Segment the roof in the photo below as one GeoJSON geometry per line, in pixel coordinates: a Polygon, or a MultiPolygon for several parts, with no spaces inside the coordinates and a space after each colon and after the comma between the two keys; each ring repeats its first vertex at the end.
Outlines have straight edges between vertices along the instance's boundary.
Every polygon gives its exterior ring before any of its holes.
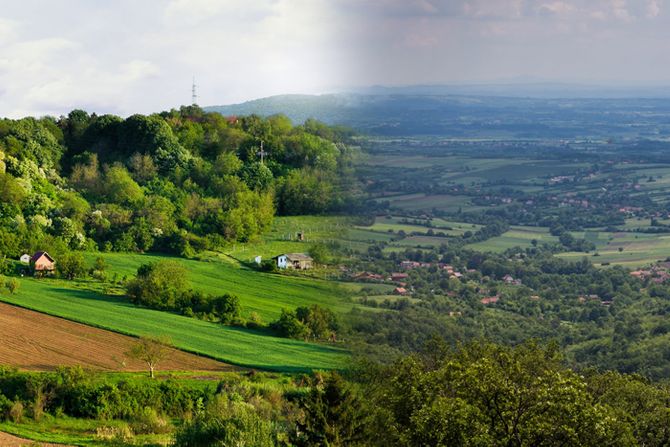
{"type": "Polygon", "coordinates": [[[35,262],[43,256],[45,256],[52,262],[56,261],[45,251],[38,251],[31,257],[30,261],[33,262],[35,262]]]}
{"type": "Polygon", "coordinates": [[[291,261],[311,261],[312,259],[311,257],[306,254],[302,253],[284,253],[286,254],[279,255],[274,257],[273,259],[275,259],[281,256],[285,256],[291,261]]]}

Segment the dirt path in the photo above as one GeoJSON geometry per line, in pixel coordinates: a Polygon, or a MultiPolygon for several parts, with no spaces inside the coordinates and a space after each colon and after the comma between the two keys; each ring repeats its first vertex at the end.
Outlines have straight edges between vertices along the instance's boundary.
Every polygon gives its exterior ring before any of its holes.
{"type": "Polygon", "coordinates": [[[67,447],[61,444],[57,444],[37,443],[37,442],[19,438],[3,432],[0,432],[0,447],[15,447],[30,446],[53,447],[67,447]]]}
{"type": "MultiPolygon", "coordinates": [[[[145,371],[145,366],[140,362],[128,359],[125,354],[135,342],[134,338],[39,313],[0,302],[0,365],[9,365],[30,370],[52,370],[58,366],[65,365],[69,366],[80,365],[89,369],[113,371],[145,371]]],[[[225,371],[238,369],[230,365],[174,349],[159,367],[160,370],[203,371],[225,371]]],[[[5,446],[0,439],[0,446],[5,446]]]]}

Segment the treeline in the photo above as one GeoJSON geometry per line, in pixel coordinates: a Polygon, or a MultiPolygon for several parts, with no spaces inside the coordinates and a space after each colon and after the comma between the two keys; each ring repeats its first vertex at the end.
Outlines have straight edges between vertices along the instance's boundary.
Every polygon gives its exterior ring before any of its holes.
{"type": "Polygon", "coordinates": [[[192,254],[194,250],[216,247],[228,241],[246,241],[256,237],[268,228],[275,213],[288,214],[322,213],[351,208],[355,203],[356,182],[352,174],[358,151],[349,145],[350,133],[310,120],[296,127],[285,116],[261,117],[226,117],[192,106],[148,116],[134,115],[125,119],[110,115],[97,115],[78,110],[59,118],[0,120],[0,251],[13,258],[22,252],[46,248],[58,254],[70,249],[93,249],[123,251],[161,250],[186,255],[192,254]]]}

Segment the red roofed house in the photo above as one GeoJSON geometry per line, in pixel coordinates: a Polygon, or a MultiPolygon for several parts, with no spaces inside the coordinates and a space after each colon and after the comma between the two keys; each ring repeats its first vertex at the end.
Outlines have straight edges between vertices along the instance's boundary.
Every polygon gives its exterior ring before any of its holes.
{"type": "Polygon", "coordinates": [[[30,260],[30,264],[35,274],[43,275],[52,273],[55,269],[55,261],[47,252],[43,251],[38,251],[32,256],[30,260]]]}
{"type": "Polygon", "coordinates": [[[498,302],[499,301],[499,297],[497,296],[492,296],[490,297],[482,298],[480,301],[483,305],[494,304],[498,302]]]}
{"type": "Polygon", "coordinates": [[[398,281],[403,280],[408,278],[408,275],[403,273],[392,273],[391,278],[392,281],[398,281]]]}
{"type": "Polygon", "coordinates": [[[405,295],[408,293],[406,289],[402,287],[398,287],[394,289],[393,294],[398,295],[405,295]]]}

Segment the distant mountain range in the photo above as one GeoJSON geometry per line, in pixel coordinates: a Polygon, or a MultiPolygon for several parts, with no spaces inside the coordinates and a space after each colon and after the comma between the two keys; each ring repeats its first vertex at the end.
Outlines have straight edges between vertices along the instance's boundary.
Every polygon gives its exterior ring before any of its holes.
{"type": "Polygon", "coordinates": [[[353,92],[323,95],[282,95],[259,99],[239,104],[205,107],[209,111],[216,111],[226,115],[258,114],[264,116],[283,113],[299,124],[311,117],[330,124],[347,126],[368,134],[394,136],[429,135],[460,137],[513,137],[517,138],[556,137],[563,138],[588,137],[637,137],[654,138],[665,135],[670,119],[670,89],[659,87],[645,87],[629,88],[582,86],[554,84],[512,85],[372,87],[353,92]]]}

